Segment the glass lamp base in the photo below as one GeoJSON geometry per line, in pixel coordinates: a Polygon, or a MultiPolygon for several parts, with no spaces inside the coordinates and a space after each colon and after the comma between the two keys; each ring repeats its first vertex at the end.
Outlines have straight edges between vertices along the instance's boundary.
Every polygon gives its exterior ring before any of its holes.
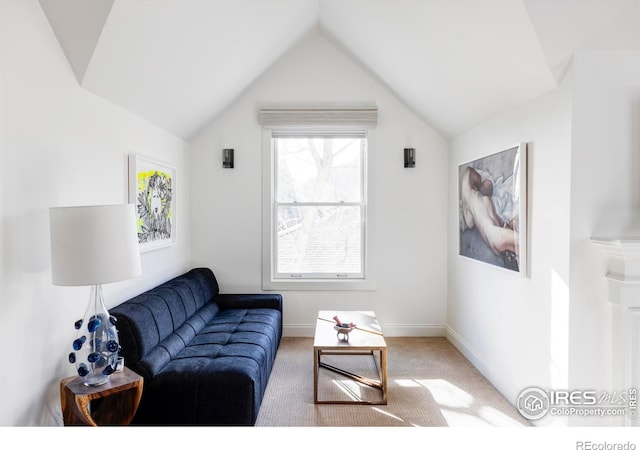
{"type": "Polygon", "coordinates": [[[75,323],[75,328],[79,331],[72,345],[73,350],[69,355],[69,362],[76,365],[77,372],[83,383],[88,386],[98,386],[106,383],[111,375],[115,370],[119,349],[119,344],[115,317],[110,316],[104,304],[101,284],[91,287],[91,296],[89,304],[83,318],[75,323]]]}
{"type": "Polygon", "coordinates": [[[94,374],[92,375],[88,375],[83,378],[83,384],[87,386],[92,387],[99,386],[105,384],[109,381],[109,376],[98,374],[99,375],[94,374]]]}

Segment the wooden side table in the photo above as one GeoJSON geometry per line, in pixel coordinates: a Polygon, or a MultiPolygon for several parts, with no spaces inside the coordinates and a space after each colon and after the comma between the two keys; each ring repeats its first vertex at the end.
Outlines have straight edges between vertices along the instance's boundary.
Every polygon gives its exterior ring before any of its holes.
{"type": "Polygon", "coordinates": [[[143,392],[143,378],[139,375],[125,366],[121,372],[114,372],[109,378],[108,382],[100,386],[92,387],[84,385],[78,376],[73,376],[62,380],[60,384],[61,404],[65,426],[74,425],[87,425],[91,426],[110,425],[128,425],[131,421],[137,410],[143,392]]]}

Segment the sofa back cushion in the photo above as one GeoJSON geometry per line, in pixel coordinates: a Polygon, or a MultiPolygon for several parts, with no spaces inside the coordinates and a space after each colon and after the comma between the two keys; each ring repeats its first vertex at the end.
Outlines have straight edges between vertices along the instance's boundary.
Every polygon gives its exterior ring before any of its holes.
{"type": "Polygon", "coordinates": [[[193,339],[196,334],[214,317],[218,310],[217,304],[212,301],[219,292],[219,288],[213,272],[207,268],[196,268],[122,303],[109,311],[116,317],[122,354],[125,358],[125,364],[146,378],[151,378],[193,339]]]}

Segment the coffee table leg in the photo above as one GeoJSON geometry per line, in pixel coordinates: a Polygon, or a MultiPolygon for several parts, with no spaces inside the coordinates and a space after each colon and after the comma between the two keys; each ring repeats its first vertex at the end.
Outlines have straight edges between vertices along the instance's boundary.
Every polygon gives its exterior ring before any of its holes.
{"type": "Polygon", "coordinates": [[[314,348],[314,403],[318,404],[318,377],[320,357],[320,350],[314,348]]]}
{"type": "Polygon", "coordinates": [[[381,376],[382,392],[383,400],[382,398],[383,404],[387,404],[387,354],[386,349],[381,349],[380,352],[381,376]]]}

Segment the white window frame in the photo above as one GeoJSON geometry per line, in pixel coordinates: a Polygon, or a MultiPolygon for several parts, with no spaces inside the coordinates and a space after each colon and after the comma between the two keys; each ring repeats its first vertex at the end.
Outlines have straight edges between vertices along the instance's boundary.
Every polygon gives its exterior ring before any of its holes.
{"type": "Polygon", "coordinates": [[[273,168],[274,174],[279,173],[278,162],[278,150],[276,144],[277,139],[286,138],[315,138],[326,139],[348,137],[364,139],[365,145],[360,151],[359,159],[360,163],[360,201],[354,202],[335,201],[331,202],[281,202],[277,200],[278,184],[278,178],[274,176],[272,199],[272,240],[273,244],[272,251],[273,278],[281,280],[292,279],[308,279],[312,280],[323,279],[364,279],[366,271],[366,219],[367,177],[366,164],[368,136],[366,130],[345,132],[323,131],[285,131],[273,130],[271,136],[273,159],[273,168]],[[277,221],[278,207],[321,207],[325,206],[346,207],[357,207],[360,211],[360,272],[355,273],[335,272],[279,272],[277,265],[279,257],[277,221]]]}
{"type": "Polygon", "coordinates": [[[371,185],[368,181],[372,171],[375,142],[375,130],[357,125],[338,126],[334,124],[330,126],[306,128],[299,126],[290,127],[277,125],[263,127],[262,143],[263,153],[263,253],[263,290],[329,290],[340,291],[363,290],[376,290],[374,261],[375,223],[370,219],[374,211],[374,193],[371,185]],[[275,201],[275,173],[276,166],[275,153],[272,138],[274,133],[307,135],[322,133],[337,135],[344,133],[366,135],[367,143],[362,167],[363,175],[363,198],[364,208],[362,222],[364,229],[362,236],[362,274],[357,277],[330,276],[313,278],[306,276],[281,278],[275,272],[275,242],[277,231],[275,201]]]}

